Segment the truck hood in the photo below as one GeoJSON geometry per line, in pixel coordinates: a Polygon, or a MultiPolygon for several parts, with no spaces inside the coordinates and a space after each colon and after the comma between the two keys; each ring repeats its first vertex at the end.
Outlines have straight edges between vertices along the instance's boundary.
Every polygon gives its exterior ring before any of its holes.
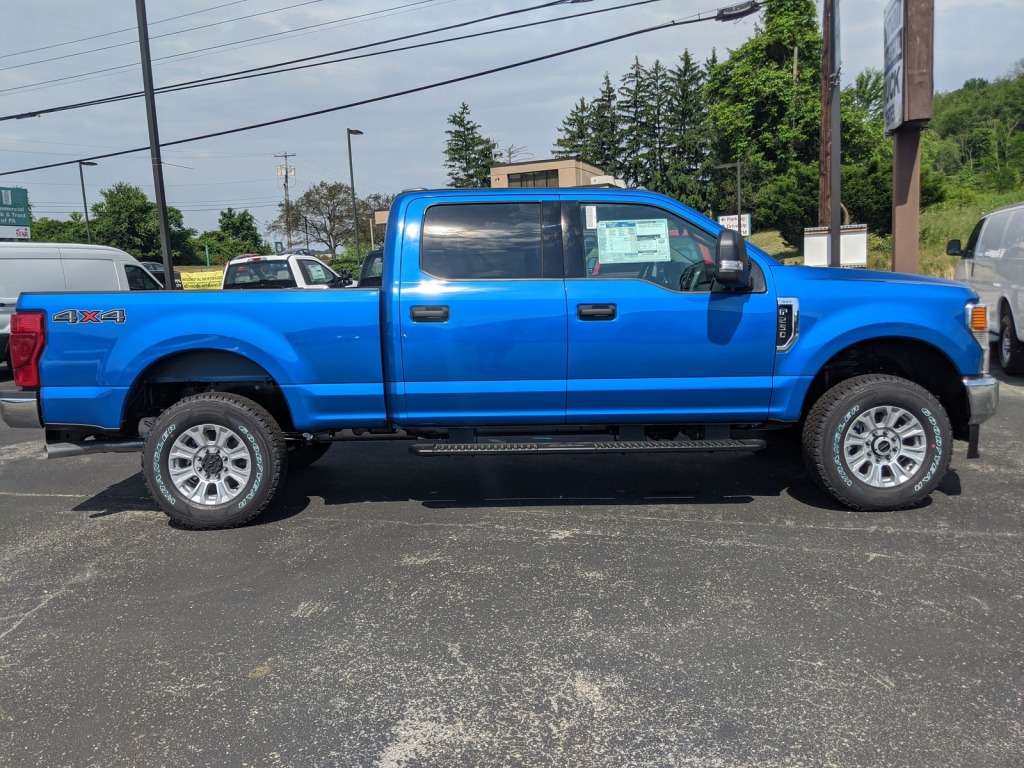
{"type": "Polygon", "coordinates": [[[961,289],[966,295],[974,292],[962,283],[947,279],[913,274],[872,270],[821,267],[781,266],[773,267],[773,274],[782,282],[797,281],[833,281],[854,284],[877,283],[898,286],[918,286],[925,285],[961,289]]]}

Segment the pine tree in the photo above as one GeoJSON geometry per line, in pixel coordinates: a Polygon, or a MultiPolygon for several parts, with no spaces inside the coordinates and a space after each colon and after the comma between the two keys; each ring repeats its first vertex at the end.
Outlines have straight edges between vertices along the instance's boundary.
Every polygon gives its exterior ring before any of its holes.
{"type": "Polygon", "coordinates": [[[556,158],[577,157],[586,162],[594,163],[594,135],[592,106],[582,96],[558,129],[561,135],[556,141],[553,153],[556,158]]]}
{"type": "Polygon", "coordinates": [[[620,125],[627,127],[623,135],[620,173],[630,185],[643,186],[646,180],[645,155],[648,148],[648,141],[643,123],[648,99],[646,72],[636,57],[629,72],[622,77],[618,95],[617,111],[620,125]]]}
{"type": "Polygon", "coordinates": [[[448,122],[451,128],[445,131],[447,138],[444,152],[445,158],[444,166],[447,170],[450,186],[458,188],[481,187],[489,186],[490,168],[497,162],[497,143],[492,139],[483,137],[480,133],[480,126],[471,119],[468,105],[463,101],[458,112],[449,115],[448,122]]]}
{"type": "Polygon", "coordinates": [[[593,156],[590,161],[608,174],[621,178],[623,153],[621,143],[622,132],[619,121],[616,92],[608,73],[606,71],[598,97],[590,103],[591,117],[593,124],[593,156]]]}
{"type": "Polygon", "coordinates": [[[704,168],[709,154],[709,139],[706,122],[707,112],[703,97],[705,73],[692,57],[687,49],[669,75],[671,98],[666,108],[664,152],[667,156],[665,184],[658,189],[702,211],[709,210],[710,197],[704,168]]]}

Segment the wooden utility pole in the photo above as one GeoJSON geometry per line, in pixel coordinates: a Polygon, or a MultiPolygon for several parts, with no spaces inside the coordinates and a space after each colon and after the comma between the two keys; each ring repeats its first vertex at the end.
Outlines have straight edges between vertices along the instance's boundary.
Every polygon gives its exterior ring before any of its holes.
{"type": "Polygon", "coordinates": [[[824,0],[822,31],[823,35],[819,164],[819,202],[818,227],[830,227],[828,254],[828,265],[835,267],[840,266],[841,238],[841,212],[840,109],[840,68],[838,0],[824,0]]]}
{"type": "Polygon", "coordinates": [[[294,157],[295,153],[288,153],[286,150],[283,154],[274,156],[284,158],[284,166],[278,166],[278,176],[283,176],[284,182],[285,215],[286,235],[287,248],[290,250],[292,246],[292,235],[290,213],[289,186],[289,177],[295,173],[295,166],[289,166],[288,161],[288,157],[294,157]]]}

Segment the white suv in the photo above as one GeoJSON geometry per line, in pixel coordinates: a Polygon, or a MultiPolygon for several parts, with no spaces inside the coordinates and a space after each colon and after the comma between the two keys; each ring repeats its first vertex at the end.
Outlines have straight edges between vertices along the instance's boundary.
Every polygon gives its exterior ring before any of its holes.
{"type": "Polygon", "coordinates": [[[1024,203],[1018,203],[988,213],[977,224],[963,249],[959,240],[951,240],[947,246],[947,254],[961,256],[955,275],[957,279],[971,286],[988,306],[989,337],[996,339],[1001,366],[1007,374],[1024,374],[1024,203]]]}

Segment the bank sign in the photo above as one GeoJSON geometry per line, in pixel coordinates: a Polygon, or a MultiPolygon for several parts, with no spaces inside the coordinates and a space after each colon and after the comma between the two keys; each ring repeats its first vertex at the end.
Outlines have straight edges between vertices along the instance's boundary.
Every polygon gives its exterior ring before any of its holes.
{"type": "Polygon", "coordinates": [[[884,14],[884,71],[885,93],[884,130],[887,135],[904,123],[904,92],[905,84],[904,39],[904,0],[891,0],[886,6],[884,14]]]}
{"type": "Polygon", "coordinates": [[[31,220],[27,190],[20,188],[10,188],[0,187],[0,239],[11,239],[28,240],[30,236],[30,224],[31,220]]]}

